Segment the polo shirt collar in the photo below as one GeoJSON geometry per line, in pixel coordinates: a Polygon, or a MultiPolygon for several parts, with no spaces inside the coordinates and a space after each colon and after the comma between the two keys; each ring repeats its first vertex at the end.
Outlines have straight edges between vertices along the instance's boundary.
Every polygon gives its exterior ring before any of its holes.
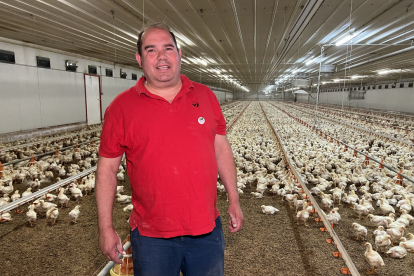
{"type": "MultiPolygon", "coordinates": [[[[148,97],[165,100],[165,99],[148,91],[144,84],[144,83],[146,79],[143,75],[137,82],[135,86],[137,92],[140,97],[142,93],[143,94],[144,94],[148,96],[148,97]]],[[[177,95],[174,100],[174,101],[178,98],[191,91],[194,89],[194,85],[192,81],[191,81],[184,75],[180,74],[180,77],[182,82],[182,86],[179,93],[177,95]]]]}

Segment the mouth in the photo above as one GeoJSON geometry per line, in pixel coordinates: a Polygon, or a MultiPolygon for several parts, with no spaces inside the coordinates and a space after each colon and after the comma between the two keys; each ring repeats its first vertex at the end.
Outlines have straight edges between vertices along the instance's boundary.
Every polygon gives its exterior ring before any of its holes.
{"type": "Polygon", "coordinates": [[[170,66],[168,65],[159,65],[161,66],[157,66],[156,69],[159,70],[166,70],[170,68],[170,66]]]}

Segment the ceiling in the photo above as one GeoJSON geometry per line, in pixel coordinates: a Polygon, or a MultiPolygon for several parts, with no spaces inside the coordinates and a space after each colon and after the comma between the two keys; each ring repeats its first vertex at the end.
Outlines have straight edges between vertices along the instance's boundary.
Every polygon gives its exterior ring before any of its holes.
{"type": "Polygon", "coordinates": [[[135,60],[137,34],[142,26],[151,19],[161,18],[169,25],[176,35],[182,51],[182,72],[195,81],[235,91],[261,92],[280,79],[278,85],[289,83],[295,78],[309,78],[316,82],[320,64],[332,64],[336,72],[322,75],[321,79],[328,84],[337,81],[345,83],[374,82],[388,79],[413,78],[414,74],[414,9],[413,0],[250,0],[59,0],[30,1],[8,0],[0,1],[0,37],[22,41],[104,60],[121,65],[139,67],[135,60]],[[351,33],[354,37],[340,46],[334,44],[351,33]],[[378,70],[393,69],[387,74],[379,74],[378,70]],[[324,51],[321,59],[321,45],[324,51]],[[313,59],[311,64],[305,63],[313,59]]]}

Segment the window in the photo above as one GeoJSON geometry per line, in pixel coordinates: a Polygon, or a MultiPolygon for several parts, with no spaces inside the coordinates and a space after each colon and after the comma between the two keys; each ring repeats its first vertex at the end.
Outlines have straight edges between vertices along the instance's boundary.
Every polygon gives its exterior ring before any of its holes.
{"type": "Polygon", "coordinates": [[[391,87],[394,88],[396,88],[396,83],[393,83],[391,87]]]}
{"type": "Polygon", "coordinates": [[[106,69],[105,72],[106,72],[106,76],[109,77],[113,77],[113,73],[112,69],[106,69]]]}
{"type": "Polygon", "coordinates": [[[370,90],[370,86],[369,87],[368,85],[367,90],[370,90]]]}
{"type": "Polygon", "coordinates": [[[37,63],[37,67],[46,68],[50,68],[50,59],[48,58],[37,56],[36,57],[37,63]]]}
{"type": "Polygon", "coordinates": [[[404,83],[400,83],[400,88],[404,88],[404,83]]]}
{"type": "Polygon", "coordinates": [[[375,89],[375,85],[373,85],[372,87],[373,91],[375,89]]]}
{"type": "Polygon", "coordinates": [[[127,73],[126,72],[122,72],[122,69],[120,69],[120,76],[121,78],[126,79],[127,75],[127,73]]]}
{"type": "Polygon", "coordinates": [[[389,87],[388,83],[387,85],[385,85],[384,89],[385,87],[385,89],[389,88],[389,87]]]}
{"type": "Polygon", "coordinates": [[[378,89],[382,89],[382,85],[380,85],[379,84],[378,89]]]}
{"type": "Polygon", "coordinates": [[[408,84],[408,87],[413,87],[413,83],[412,82],[408,84]]]}
{"type": "Polygon", "coordinates": [[[88,65],[88,73],[91,74],[97,74],[97,67],[95,66],[88,65]]]}
{"type": "Polygon", "coordinates": [[[74,61],[67,60],[66,63],[66,71],[76,72],[76,68],[79,66],[76,66],[76,62],[74,61]]]}
{"type": "Polygon", "coordinates": [[[137,74],[132,73],[132,80],[137,80],[137,74]]]}
{"type": "Polygon", "coordinates": [[[363,90],[365,90],[365,86],[363,86],[363,90]]]}
{"type": "Polygon", "coordinates": [[[15,57],[14,52],[10,51],[0,50],[0,62],[6,63],[10,63],[14,64],[15,62],[15,57]]]}

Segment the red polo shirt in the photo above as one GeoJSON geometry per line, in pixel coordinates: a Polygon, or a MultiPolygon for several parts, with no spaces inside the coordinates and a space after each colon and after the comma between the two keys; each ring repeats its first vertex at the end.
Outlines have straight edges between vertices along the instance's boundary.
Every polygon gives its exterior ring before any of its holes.
{"type": "Polygon", "coordinates": [[[218,174],[214,143],[216,134],[226,135],[226,127],[219,103],[215,95],[208,87],[191,81],[181,74],[182,88],[171,103],[160,97],[149,92],[142,83],[146,80],[142,77],[135,86],[118,95],[106,109],[99,151],[99,155],[108,158],[116,158],[125,152],[127,160],[127,169],[132,189],[132,203],[134,207],[130,217],[130,225],[132,229],[138,228],[140,234],[145,236],[166,238],[187,235],[198,235],[210,232],[215,228],[215,220],[219,214],[216,207],[217,194],[216,190],[217,172],[218,174]]]}

